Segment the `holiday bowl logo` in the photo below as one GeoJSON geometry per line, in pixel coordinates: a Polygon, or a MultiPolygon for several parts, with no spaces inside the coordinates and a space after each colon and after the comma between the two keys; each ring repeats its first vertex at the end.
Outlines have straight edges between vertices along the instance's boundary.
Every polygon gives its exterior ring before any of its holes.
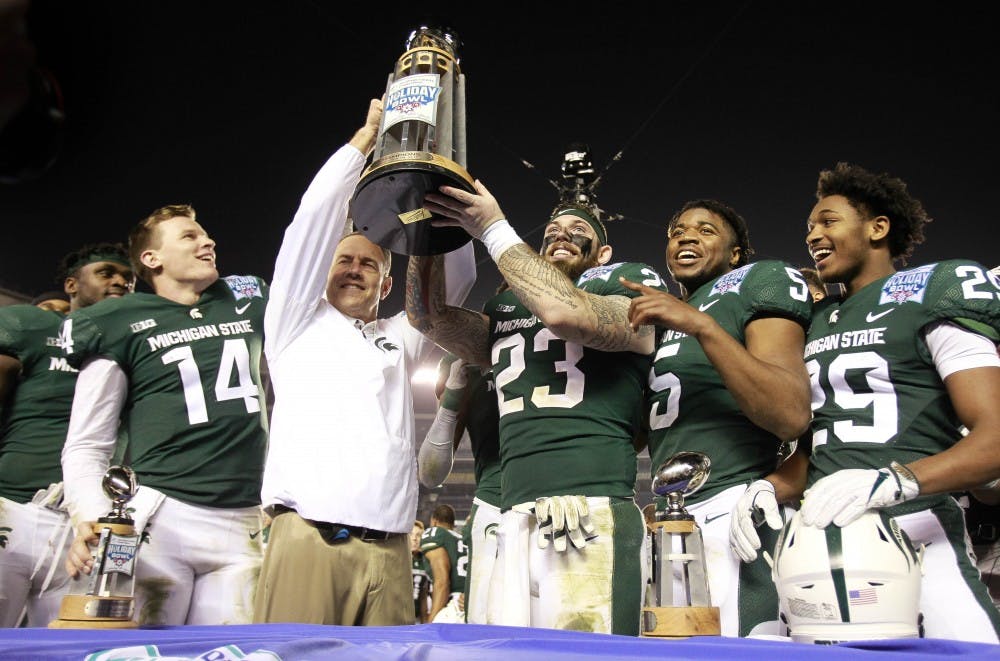
{"type": "Polygon", "coordinates": [[[926,286],[937,264],[931,264],[909,270],[899,272],[890,277],[883,286],[878,304],[911,302],[922,303],[926,290],[926,286]]]}
{"type": "Polygon", "coordinates": [[[139,539],[138,535],[123,535],[111,534],[108,542],[105,569],[105,573],[119,573],[129,576],[133,574],[134,562],[139,539]]]}
{"type": "Polygon", "coordinates": [[[384,109],[383,132],[401,121],[418,120],[436,126],[436,116],[437,102],[442,88],[438,85],[441,77],[437,74],[417,74],[401,78],[392,83],[387,91],[384,109]]]}
{"type": "Polygon", "coordinates": [[[715,282],[708,296],[709,297],[730,292],[738,294],[742,283],[753,265],[749,264],[720,276],[715,282]]]}
{"type": "Polygon", "coordinates": [[[259,282],[255,277],[249,276],[229,276],[224,278],[225,282],[230,288],[234,295],[235,300],[238,301],[255,297],[263,298],[259,282]]]}

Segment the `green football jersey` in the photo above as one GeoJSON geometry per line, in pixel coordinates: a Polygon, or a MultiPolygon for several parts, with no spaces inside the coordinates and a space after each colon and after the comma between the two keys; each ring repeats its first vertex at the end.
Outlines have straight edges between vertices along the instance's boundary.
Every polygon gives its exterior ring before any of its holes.
{"type": "MultiPolygon", "coordinates": [[[[808,484],[844,468],[882,468],[894,460],[903,464],[947,450],[962,437],[960,423],[923,338],[922,329],[936,321],[952,321],[997,342],[1000,338],[1000,281],[979,264],[965,260],[948,260],[899,272],[871,283],[845,300],[826,299],[817,306],[807,338],[805,358],[812,385],[812,448],[808,484]]],[[[930,504],[927,498],[903,505],[909,511],[930,504]]]]}
{"type": "Polygon", "coordinates": [[[77,372],[64,358],[59,347],[59,328],[65,317],[61,314],[25,304],[0,307],[0,353],[16,358],[22,365],[21,375],[16,387],[5,402],[0,403],[0,496],[21,503],[29,502],[37,491],[62,480],[61,455],[70,416],[77,372]]]}
{"type": "MultiPolygon", "coordinates": [[[[603,352],[559,339],[522,305],[513,292],[507,290],[491,299],[483,309],[489,318],[493,369],[500,415],[501,506],[505,509],[540,497],[565,494],[633,498],[638,459],[632,443],[640,427],[643,391],[652,356],[626,352],[603,352]]],[[[620,263],[591,268],[579,277],[575,286],[596,295],[638,296],[618,282],[619,276],[663,290],[663,281],[654,269],[641,263],[620,263]]]]}
{"type": "MultiPolygon", "coordinates": [[[[464,592],[467,573],[467,547],[460,534],[444,527],[434,526],[426,529],[422,535],[420,550],[423,554],[438,548],[444,548],[448,554],[451,567],[449,579],[450,583],[450,592],[464,592]]],[[[434,576],[431,572],[431,581],[434,576]]]]}
{"type": "Polygon", "coordinates": [[[465,426],[469,436],[473,455],[476,484],[475,497],[498,508],[501,502],[500,491],[501,487],[499,445],[499,417],[495,388],[492,371],[482,372],[478,367],[469,366],[468,385],[469,393],[464,403],[465,426]]]}
{"type": "Polygon", "coordinates": [[[259,371],[264,312],[269,288],[256,276],[229,276],[209,286],[194,305],[183,305],[153,294],[140,293],[104,301],[71,314],[63,325],[62,339],[67,360],[78,369],[89,357],[102,356],[112,359],[124,370],[129,382],[122,418],[129,435],[129,454],[139,482],[187,503],[224,508],[258,505],[267,435],[266,406],[259,371]]]}
{"type": "MultiPolygon", "coordinates": [[[[658,329],[658,347],[649,377],[649,445],[653,475],[662,463],[681,450],[705,453],[711,460],[710,476],[704,486],[687,499],[691,504],[706,499],[730,487],[757,479],[775,469],[780,439],[752,423],[742,411],[695,338],[676,331],[658,329]]],[[[729,334],[745,346],[745,328],[753,319],[769,317],[784,317],[807,327],[811,310],[811,299],[805,279],[797,270],[780,261],[762,260],[733,270],[705,284],[691,294],[686,302],[709,315],[729,334]]]]}

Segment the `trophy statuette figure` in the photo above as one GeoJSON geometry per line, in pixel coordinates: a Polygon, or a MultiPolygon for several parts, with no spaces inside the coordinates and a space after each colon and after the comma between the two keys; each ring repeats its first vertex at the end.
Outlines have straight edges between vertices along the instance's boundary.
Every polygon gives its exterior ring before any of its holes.
{"type": "Polygon", "coordinates": [[[439,186],[448,185],[474,192],[473,179],[466,170],[465,79],[459,68],[458,37],[450,28],[425,24],[414,30],[407,40],[405,52],[397,61],[386,90],[383,116],[371,162],[362,174],[350,203],[349,215],[355,227],[374,243],[397,253],[409,255],[438,255],[457,249],[471,239],[460,227],[432,227],[433,214],[422,206],[425,193],[438,192],[439,186]]]}
{"type": "Polygon", "coordinates": [[[63,597],[58,618],[49,624],[49,628],[135,628],[139,625],[134,620],[134,579],[136,558],[140,539],[134,528],[134,521],[126,510],[127,504],[137,491],[136,477],[131,468],[124,466],[111,466],[104,475],[101,486],[112,501],[112,511],[97,520],[93,529],[99,540],[93,552],[94,563],[90,575],[81,573],[72,581],[69,593],[63,597]]]}
{"type": "Polygon", "coordinates": [[[652,584],[642,614],[642,636],[676,638],[701,635],[721,635],[719,608],[712,606],[705,567],[705,558],[701,532],[693,518],[684,508],[684,497],[698,490],[707,479],[710,471],[710,461],[707,455],[697,452],[679,452],[661,464],[654,475],[651,487],[654,494],[667,499],[667,510],[657,513],[655,522],[650,524],[652,539],[652,584]],[[675,563],[681,589],[675,594],[675,563]]]}

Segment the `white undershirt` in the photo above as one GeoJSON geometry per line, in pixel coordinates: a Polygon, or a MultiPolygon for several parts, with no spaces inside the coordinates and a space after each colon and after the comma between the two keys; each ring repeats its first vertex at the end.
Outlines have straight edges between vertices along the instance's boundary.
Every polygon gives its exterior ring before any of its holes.
{"type": "Polygon", "coordinates": [[[1000,356],[998,356],[996,345],[988,338],[949,321],[940,321],[928,325],[923,330],[924,338],[939,376],[943,380],[952,374],[964,370],[982,367],[1000,367],[1000,356]]]}

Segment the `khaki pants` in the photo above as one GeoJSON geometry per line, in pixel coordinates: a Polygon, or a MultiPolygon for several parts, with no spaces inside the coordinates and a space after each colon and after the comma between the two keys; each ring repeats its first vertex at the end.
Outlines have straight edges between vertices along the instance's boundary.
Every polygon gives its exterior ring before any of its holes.
{"type": "Polygon", "coordinates": [[[284,512],[273,520],[255,601],[254,623],[291,622],[336,625],[364,625],[379,626],[413,624],[412,577],[408,536],[402,534],[385,541],[364,542],[354,536],[332,543],[325,541],[317,528],[294,512],[284,512]]]}

